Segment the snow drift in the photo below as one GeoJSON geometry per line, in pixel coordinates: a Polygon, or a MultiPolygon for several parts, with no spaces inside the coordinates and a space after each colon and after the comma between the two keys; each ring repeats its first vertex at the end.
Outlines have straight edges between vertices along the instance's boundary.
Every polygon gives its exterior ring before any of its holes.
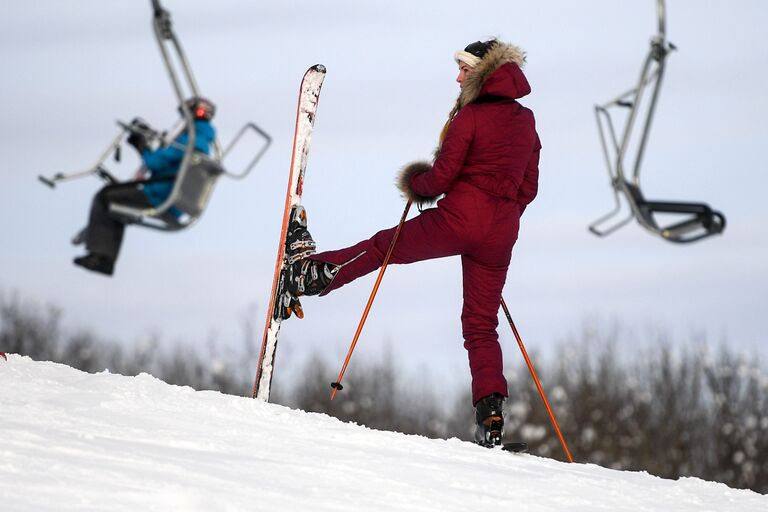
{"type": "Polygon", "coordinates": [[[128,377],[107,373],[87,374],[62,365],[9,354],[7,361],[0,359],[0,508],[4,511],[123,510],[165,510],[436,511],[498,510],[555,511],[768,511],[768,496],[694,478],[666,480],[643,473],[615,471],[588,464],[568,464],[537,457],[484,449],[455,439],[445,441],[372,430],[323,415],[307,413],[250,399],[171,386],[148,375],[128,377]]]}

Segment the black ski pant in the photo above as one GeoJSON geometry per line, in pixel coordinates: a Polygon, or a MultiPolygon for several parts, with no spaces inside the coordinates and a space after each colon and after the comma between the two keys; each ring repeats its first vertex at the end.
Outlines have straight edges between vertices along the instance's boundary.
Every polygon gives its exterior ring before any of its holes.
{"type": "Polygon", "coordinates": [[[85,243],[88,251],[107,257],[114,262],[118,256],[122,242],[125,224],[111,216],[109,212],[109,205],[114,203],[133,207],[144,208],[151,206],[145,194],[137,183],[121,183],[104,187],[97,193],[92,202],[86,234],[85,243]]]}

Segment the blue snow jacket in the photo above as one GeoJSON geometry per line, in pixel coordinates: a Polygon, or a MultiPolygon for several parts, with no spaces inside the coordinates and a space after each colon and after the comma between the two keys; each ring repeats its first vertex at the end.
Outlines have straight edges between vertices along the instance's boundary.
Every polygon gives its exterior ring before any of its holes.
{"type": "MultiPolygon", "coordinates": [[[[147,168],[151,173],[150,177],[154,178],[175,176],[178,172],[184,155],[184,148],[188,142],[188,133],[185,131],[174,140],[175,144],[152,151],[145,149],[142,154],[142,158],[147,168]]],[[[193,122],[195,127],[195,150],[208,155],[210,154],[210,147],[215,138],[215,129],[209,121],[197,120],[193,122]]],[[[145,184],[143,190],[149,201],[154,207],[163,203],[169,196],[174,184],[173,180],[145,184]]],[[[177,217],[181,216],[182,212],[173,207],[167,211],[177,217]]]]}

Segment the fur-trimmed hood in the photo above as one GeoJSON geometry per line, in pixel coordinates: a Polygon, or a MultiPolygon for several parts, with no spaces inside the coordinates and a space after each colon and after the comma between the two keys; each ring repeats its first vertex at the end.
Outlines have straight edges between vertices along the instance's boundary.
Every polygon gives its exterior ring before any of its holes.
{"type": "MultiPolygon", "coordinates": [[[[440,135],[439,144],[436,149],[433,161],[437,160],[447,131],[459,110],[485,96],[497,98],[518,99],[530,93],[532,89],[521,69],[526,60],[525,53],[518,47],[497,41],[496,45],[488,51],[465,80],[459,96],[440,135]]],[[[409,163],[400,172],[397,179],[397,186],[406,198],[418,204],[420,208],[428,205],[438,199],[439,195],[433,196],[426,196],[418,193],[413,189],[412,180],[419,175],[429,173],[433,167],[429,162],[422,161],[409,163]]]]}
{"type": "Polygon", "coordinates": [[[521,69],[526,61],[526,56],[523,50],[513,45],[499,42],[489,50],[465,81],[462,89],[450,117],[451,118],[463,107],[486,95],[516,99],[531,93],[531,87],[521,69]]]}

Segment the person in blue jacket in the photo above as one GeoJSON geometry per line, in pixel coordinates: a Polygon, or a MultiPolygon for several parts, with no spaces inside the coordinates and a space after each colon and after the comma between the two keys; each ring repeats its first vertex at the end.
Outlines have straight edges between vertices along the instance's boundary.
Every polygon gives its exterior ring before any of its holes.
{"type": "MultiPolygon", "coordinates": [[[[73,259],[74,263],[89,270],[107,275],[112,275],[122,242],[125,224],[109,214],[110,204],[119,204],[139,208],[145,208],[162,204],[170,194],[183,157],[189,137],[186,129],[170,145],[153,150],[149,148],[148,142],[141,128],[146,126],[136,118],[132,124],[139,129],[133,131],[126,141],[140,153],[144,164],[134,181],[108,185],[102,188],[93,199],[84,238],[87,254],[73,259]]],[[[207,99],[200,97],[194,97],[184,101],[194,119],[195,135],[195,150],[208,155],[215,138],[215,130],[211,123],[215,110],[215,105],[207,99]]],[[[178,218],[182,212],[172,207],[164,213],[178,218]]]]}

